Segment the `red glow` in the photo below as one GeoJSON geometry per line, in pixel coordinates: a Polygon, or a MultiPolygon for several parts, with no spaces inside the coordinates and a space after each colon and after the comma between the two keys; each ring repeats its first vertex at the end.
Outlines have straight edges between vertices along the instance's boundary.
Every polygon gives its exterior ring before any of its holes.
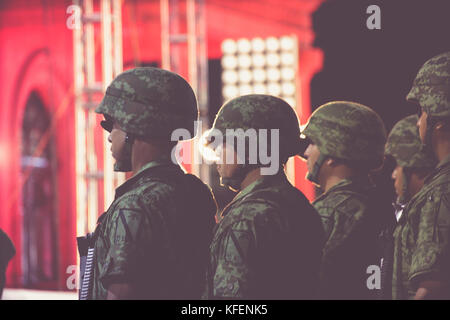
{"type": "MultiPolygon", "coordinates": [[[[73,56],[72,31],[66,27],[67,14],[66,9],[72,1],[42,1],[5,0],[0,9],[0,71],[0,179],[0,227],[8,233],[16,246],[17,254],[8,268],[7,285],[11,287],[22,287],[21,252],[21,189],[23,182],[20,172],[20,143],[21,125],[25,104],[31,92],[36,90],[52,117],[51,133],[54,138],[57,162],[57,208],[59,220],[58,250],[60,254],[58,289],[66,290],[67,266],[76,264],[75,230],[76,226],[74,109],[73,104],[73,56]]],[[[309,89],[311,78],[322,67],[322,53],[311,46],[314,35],[311,29],[311,14],[323,0],[310,1],[291,0],[281,1],[270,0],[258,1],[226,1],[212,0],[206,2],[207,55],[211,59],[221,58],[220,44],[226,38],[281,36],[295,34],[300,42],[299,65],[301,85],[302,110],[297,110],[303,125],[310,114],[309,89]]],[[[124,1],[122,12],[123,20],[123,51],[124,69],[146,62],[160,62],[161,54],[160,10],[158,1],[124,1]]],[[[297,158],[295,164],[295,183],[311,200],[314,196],[313,186],[304,179],[306,173],[304,164],[297,158]]],[[[191,166],[184,165],[189,172],[191,166]]]]}

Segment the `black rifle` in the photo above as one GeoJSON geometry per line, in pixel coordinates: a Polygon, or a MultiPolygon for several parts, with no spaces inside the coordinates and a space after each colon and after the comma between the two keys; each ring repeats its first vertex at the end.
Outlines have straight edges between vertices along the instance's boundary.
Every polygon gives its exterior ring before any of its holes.
{"type": "Polygon", "coordinates": [[[83,237],[77,237],[78,250],[80,255],[80,281],[79,300],[88,300],[92,299],[93,268],[94,256],[94,243],[95,245],[94,233],[90,233],[83,237]]]}

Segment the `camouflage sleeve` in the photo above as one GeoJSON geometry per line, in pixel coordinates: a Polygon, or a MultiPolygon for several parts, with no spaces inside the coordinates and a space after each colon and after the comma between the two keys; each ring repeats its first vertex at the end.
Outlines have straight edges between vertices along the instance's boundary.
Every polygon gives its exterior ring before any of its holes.
{"type": "MultiPolygon", "coordinates": [[[[323,227],[328,228],[329,236],[324,248],[324,253],[328,258],[332,259],[333,253],[345,243],[348,238],[352,236],[363,218],[366,207],[362,202],[357,199],[350,198],[340,204],[334,210],[333,214],[329,215],[334,218],[327,221],[334,223],[323,227]]],[[[321,217],[324,214],[320,213],[321,217]]]]}
{"type": "Polygon", "coordinates": [[[417,239],[416,246],[412,256],[409,279],[415,288],[418,284],[423,279],[437,280],[446,282],[450,282],[450,247],[449,242],[450,230],[450,192],[441,196],[436,194],[429,196],[420,213],[417,239]]]}
{"type": "Polygon", "coordinates": [[[234,223],[229,229],[222,242],[222,247],[218,256],[217,267],[213,277],[214,297],[219,298],[245,298],[248,291],[249,278],[251,273],[249,261],[249,257],[254,246],[255,236],[254,231],[254,227],[250,221],[246,220],[242,220],[234,223]]]}
{"type": "Polygon", "coordinates": [[[106,241],[108,241],[110,245],[106,255],[105,265],[100,273],[100,280],[105,288],[114,283],[130,283],[137,277],[136,273],[138,269],[139,257],[139,246],[150,241],[150,230],[149,225],[146,221],[144,211],[139,204],[137,196],[130,196],[122,201],[117,205],[109,223],[106,241]]]}
{"type": "MultiPolygon", "coordinates": [[[[318,207],[320,213],[320,217],[322,225],[324,232],[325,240],[328,240],[333,230],[335,222],[334,217],[335,208],[325,207],[318,207]]],[[[316,209],[317,211],[317,206],[316,209]]]]}

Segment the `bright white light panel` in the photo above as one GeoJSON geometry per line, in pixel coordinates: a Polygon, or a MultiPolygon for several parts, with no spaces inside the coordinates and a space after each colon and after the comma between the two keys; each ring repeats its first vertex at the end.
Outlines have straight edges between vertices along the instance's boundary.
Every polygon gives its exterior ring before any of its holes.
{"type": "Polygon", "coordinates": [[[241,95],[252,94],[268,94],[280,97],[286,101],[294,108],[296,108],[297,80],[298,43],[296,36],[281,36],[283,37],[256,38],[250,39],[242,38],[237,40],[227,39],[222,42],[222,81],[223,85],[222,90],[223,97],[225,101],[241,95]]]}

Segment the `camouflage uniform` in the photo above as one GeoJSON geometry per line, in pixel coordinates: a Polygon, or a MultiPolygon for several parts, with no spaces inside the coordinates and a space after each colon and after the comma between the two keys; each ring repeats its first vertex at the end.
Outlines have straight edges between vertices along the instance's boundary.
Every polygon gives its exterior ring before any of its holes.
{"type": "MultiPolygon", "coordinates": [[[[377,265],[379,261],[377,235],[386,222],[381,219],[381,209],[375,210],[373,208],[380,208],[383,203],[370,198],[375,192],[375,186],[369,181],[368,177],[356,177],[343,180],[331,188],[327,192],[316,199],[313,204],[321,217],[327,239],[323,252],[321,274],[320,297],[326,299],[366,299],[375,297],[375,293],[368,290],[366,283],[368,277],[367,268],[371,265],[377,265]]],[[[384,208],[389,208],[387,203],[384,208]]]]}
{"type": "MultiPolygon", "coordinates": [[[[115,283],[126,283],[132,285],[135,299],[199,299],[204,286],[204,275],[206,271],[208,247],[212,234],[217,207],[210,189],[193,175],[185,174],[178,164],[172,163],[169,155],[148,163],[117,189],[114,201],[106,212],[99,218],[96,230],[93,294],[92,299],[106,299],[109,285],[115,283]]],[[[197,117],[197,109],[195,97],[189,85],[180,76],[164,70],[153,68],[137,68],[122,73],[110,85],[102,102],[96,111],[105,115],[106,121],[102,124],[106,129],[111,130],[113,121],[117,121],[122,129],[129,135],[143,139],[157,137],[170,139],[171,130],[182,127],[193,132],[193,122],[197,117]]]]}
{"type": "Polygon", "coordinates": [[[407,203],[412,197],[408,192],[408,188],[412,173],[418,169],[431,171],[436,166],[436,160],[427,153],[421,150],[422,146],[417,125],[418,119],[417,115],[411,115],[396,123],[389,134],[385,148],[385,155],[390,155],[395,159],[396,165],[403,168],[403,195],[398,197],[396,203],[393,204],[395,211],[394,215],[396,219],[393,224],[387,227],[380,235],[381,244],[383,249],[383,257],[381,263],[381,299],[392,299],[392,274],[394,246],[393,239],[393,232],[397,222],[401,216],[407,203]]]}
{"type": "Polygon", "coordinates": [[[407,191],[408,182],[410,174],[408,171],[416,169],[429,169],[430,171],[436,166],[437,162],[433,156],[423,150],[417,125],[418,119],[417,115],[411,115],[397,122],[389,134],[385,148],[385,154],[391,156],[395,159],[397,166],[403,167],[406,178],[404,180],[403,191],[404,195],[403,198],[398,199],[399,203],[406,203],[411,197],[407,191]]]}
{"type": "MultiPolygon", "coordinates": [[[[366,281],[369,276],[366,272],[369,266],[378,264],[377,235],[388,219],[383,215],[391,205],[376,196],[375,188],[370,181],[367,172],[342,180],[316,199],[313,204],[321,217],[325,231],[326,241],[323,251],[320,286],[320,297],[327,299],[365,299],[373,297],[375,293],[368,290],[366,281]]],[[[366,172],[381,165],[383,158],[383,149],[386,137],[383,122],[376,113],[367,107],[353,102],[338,101],[328,103],[318,108],[311,116],[303,133],[310,142],[318,146],[320,153],[312,171],[308,173],[308,180],[318,183],[319,170],[326,159],[331,158],[343,161],[351,166],[358,165],[362,172],[366,172]]]]}
{"type": "Polygon", "coordinates": [[[95,233],[97,238],[96,249],[95,279],[93,293],[93,299],[106,299],[108,284],[125,282],[132,285],[136,292],[136,299],[199,299],[204,286],[204,277],[208,246],[211,239],[216,207],[208,187],[192,175],[186,175],[177,164],[165,159],[148,163],[136,174],[117,189],[115,200],[106,213],[101,216],[95,233]]]}
{"type": "MultiPolygon", "coordinates": [[[[323,230],[318,215],[302,193],[289,183],[281,167],[277,174],[264,176],[243,189],[222,212],[220,221],[216,227],[210,250],[210,262],[207,279],[208,284],[204,297],[212,299],[223,298],[256,299],[283,299],[314,298],[323,239],[323,230]]],[[[280,130],[280,157],[286,159],[298,151],[300,136],[297,116],[291,107],[281,99],[265,95],[248,95],[231,100],[222,107],[216,117],[213,127],[223,132],[227,129],[247,128],[264,129],[276,128],[280,130]]]]}
{"type": "MultiPolygon", "coordinates": [[[[394,232],[394,260],[392,284],[392,295],[394,299],[410,299],[414,297],[421,281],[428,280],[441,281],[445,286],[440,298],[450,299],[450,248],[449,244],[450,212],[450,154],[439,163],[435,169],[425,180],[424,186],[408,203],[394,232]]],[[[432,155],[431,133],[437,121],[450,118],[450,52],[437,56],[427,61],[418,73],[411,90],[407,96],[408,100],[417,102],[428,116],[424,150],[432,155]]]]}
{"type": "Polygon", "coordinates": [[[2,297],[2,293],[5,285],[6,280],[5,275],[9,261],[14,257],[15,253],[15,249],[13,244],[8,236],[4,231],[0,229],[0,298],[2,297]]]}

